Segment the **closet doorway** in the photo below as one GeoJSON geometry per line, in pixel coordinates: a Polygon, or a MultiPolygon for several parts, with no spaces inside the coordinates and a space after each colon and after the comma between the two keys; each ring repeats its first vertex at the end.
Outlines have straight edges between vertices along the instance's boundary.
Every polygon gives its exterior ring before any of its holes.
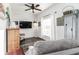
{"type": "Polygon", "coordinates": [[[67,39],[76,39],[77,33],[77,18],[75,13],[73,11],[73,13],[65,15],[64,16],[64,38],[67,39]]]}

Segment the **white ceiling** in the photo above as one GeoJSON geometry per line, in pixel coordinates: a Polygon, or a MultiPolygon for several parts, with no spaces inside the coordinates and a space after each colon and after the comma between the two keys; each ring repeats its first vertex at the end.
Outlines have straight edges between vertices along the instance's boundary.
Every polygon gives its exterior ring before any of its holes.
{"type": "MultiPolygon", "coordinates": [[[[10,16],[11,14],[11,19],[15,20],[13,19],[17,20],[15,19],[29,19],[27,20],[32,19],[36,16],[34,15],[36,15],[42,12],[38,11],[34,11],[36,12],[34,13],[33,14],[31,10],[27,11],[24,10],[29,8],[23,4],[26,4],[24,3],[10,3],[9,5],[11,8],[11,12],[10,16]]],[[[54,5],[54,3],[38,3],[41,5],[37,8],[40,9],[42,9],[43,12],[46,8],[47,9],[52,5],[54,5]]],[[[34,4],[36,4],[35,2],[34,4]]]]}
{"type": "MultiPolygon", "coordinates": [[[[26,4],[24,3],[11,3],[10,5],[13,11],[14,11],[17,13],[23,12],[26,13],[30,13],[31,12],[32,14],[31,10],[27,11],[24,10],[29,8],[23,4],[26,4]],[[16,11],[17,11],[18,12],[16,12],[16,11]]],[[[42,10],[44,10],[48,8],[50,6],[54,4],[51,3],[39,3],[40,5],[38,8],[42,10]]],[[[37,13],[41,11],[37,11],[36,9],[35,13],[37,13]]],[[[34,4],[36,4],[35,2],[34,4]]]]}

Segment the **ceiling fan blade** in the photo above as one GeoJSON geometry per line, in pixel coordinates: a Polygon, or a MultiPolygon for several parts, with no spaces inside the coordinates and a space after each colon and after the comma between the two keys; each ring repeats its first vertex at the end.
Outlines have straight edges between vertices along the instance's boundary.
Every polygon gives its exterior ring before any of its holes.
{"type": "Polygon", "coordinates": [[[25,9],[25,11],[32,10],[30,9],[25,9]]]}
{"type": "Polygon", "coordinates": [[[35,8],[35,10],[41,11],[43,10],[39,9],[35,8]]]}
{"type": "Polygon", "coordinates": [[[25,5],[25,6],[30,7],[32,7],[26,4],[25,5]]]}
{"type": "Polygon", "coordinates": [[[38,4],[34,7],[39,7],[41,5],[38,4]]]}
{"type": "Polygon", "coordinates": [[[34,8],[34,4],[32,4],[32,8],[34,8]]]}

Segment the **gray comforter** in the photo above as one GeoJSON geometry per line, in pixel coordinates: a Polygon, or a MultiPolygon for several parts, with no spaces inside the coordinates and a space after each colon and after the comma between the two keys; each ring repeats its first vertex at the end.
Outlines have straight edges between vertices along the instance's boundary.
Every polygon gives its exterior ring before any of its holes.
{"type": "Polygon", "coordinates": [[[78,41],[74,40],[58,40],[54,41],[39,41],[34,44],[35,45],[30,48],[29,49],[26,53],[26,54],[31,55],[65,55],[74,54],[78,54],[79,52],[79,46],[78,48],[79,44],[78,41]]]}

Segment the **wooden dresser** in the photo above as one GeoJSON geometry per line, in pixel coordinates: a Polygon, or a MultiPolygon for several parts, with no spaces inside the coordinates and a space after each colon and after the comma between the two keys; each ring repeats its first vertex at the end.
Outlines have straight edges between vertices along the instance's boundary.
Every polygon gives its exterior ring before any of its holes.
{"type": "Polygon", "coordinates": [[[6,39],[7,37],[6,42],[6,51],[7,53],[12,52],[14,52],[20,48],[20,37],[19,32],[19,28],[9,28],[7,29],[6,30],[6,39]]]}

